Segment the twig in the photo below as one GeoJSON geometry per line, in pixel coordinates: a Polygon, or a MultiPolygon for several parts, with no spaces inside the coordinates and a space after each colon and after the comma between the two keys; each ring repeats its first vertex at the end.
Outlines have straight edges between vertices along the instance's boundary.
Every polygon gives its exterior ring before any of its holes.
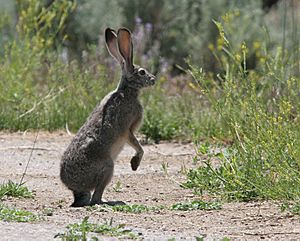
{"type": "Polygon", "coordinates": [[[245,153],[247,153],[247,151],[243,144],[243,143],[238,132],[236,122],[234,128],[236,134],[236,138],[237,137],[240,144],[240,145],[245,153]]]}
{"type": "MultiPolygon", "coordinates": [[[[0,151],[11,150],[19,149],[22,150],[32,149],[32,146],[10,146],[8,147],[0,148],[0,151]]],[[[36,147],[35,150],[46,151],[58,151],[55,149],[45,148],[41,147],[36,147]]]]}
{"type": "Polygon", "coordinates": [[[17,117],[19,118],[16,119],[20,119],[24,116],[34,111],[37,105],[38,105],[42,102],[37,103],[39,104],[34,103],[33,107],[24,113],[17,117]]]}
{"type": "Polygon", "coordinates": [[[22,185],[23,181],[25,176],[30,162],[32,157],[33,151],[35,148],[35,147],[37,140],[39,132],[39,129],[38,129],[36,134],[34,142],[32,147],[31,150],[28,161],[27,162],[25,169],[20,180],[19,185],[19,186],[22,185]]]}
{"type": "Polygon", "coordinates": [[[67,121],[65,126],[66,130],[66,131],[69,136],[72,136],[72,134],[69,129],[67,121]]]}
{"type": "Polygon", "coordinates": [[[60,88],[58,92],[53,94],[53,89],[51,89],[47,95],[41,98],[41,100],[36,103],[36,101],[33,105],[33,107],[24,113],[18,116],[17,119],[20,119],[26,115],[29,114],[35,110],[36,108],[37,107],[42,104],[42,103],[47,101],[51,102],[53,100],[63,92],[64,92],[65,88],[60,88]]]}

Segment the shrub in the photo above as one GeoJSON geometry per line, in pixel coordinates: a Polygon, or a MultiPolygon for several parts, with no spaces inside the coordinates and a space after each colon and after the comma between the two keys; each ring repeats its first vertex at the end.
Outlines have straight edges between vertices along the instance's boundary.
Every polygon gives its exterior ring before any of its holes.
{"type": "Polygon", "coordinates": [[[198,169],[189,171],[186,187],[194,188],[200,194],[207,191],[214,195],[219,195],[230,200],[277,199],[296,199],[300,194],[299,162],[300,148],[300,141],[299,103],[298,99],[299,93],[299,79],[294,73],[293,68],[294,64],[293,60],[284,63],[284,57],[278,46],[278,53],[265,52],[266,56],[264,66],[260,72],[248,71],[246,67],[246,61],[248,50],[247,44],[243,43],[239,51],[233,49],[222,23],[216,22],[220,32],[220,36],[224,44],[219,53],[219,59],[223,62],[224,74],[219,75],[220,84],[208,79],[201,70],[192,66],[192,72],[198,82],[200,88],[205,92],[215,111],[219,114],[223,129],[228,130],[234,143],[228,149],[217,156],[220,164],[216,166],[212,165],[212,156],[198,169]]]}

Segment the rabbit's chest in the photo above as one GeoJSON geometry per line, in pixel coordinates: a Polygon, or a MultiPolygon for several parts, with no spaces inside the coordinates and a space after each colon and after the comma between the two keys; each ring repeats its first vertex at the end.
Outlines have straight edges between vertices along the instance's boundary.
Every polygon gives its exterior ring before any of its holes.
{"type": "Polygon", "coordinates": [[[129,123],[135,121],[133,122],[141,121],[143,117],[143,109],[139,101],[135,100],[124,100],[124,101],[120,106],[119,112],[120,116],[121,117],[126,118],[129,123]]]}
{"type": "MultiPolygon", "coordinates": [[[[118,93],[113,93],[106,103],[104,107],[103,116],[103,128],[109,132],[114,136],[113,139],[117,138],[117,136],[124,135],[130,130],[136,130],[139,126],[142,121],[143,115],[143,110],[142,106],[136,97],[132,96],[125,92],[116,92],[118,93]]],[[[119,149],[118,147],[115,149],[119,149]]],[[[119,142],[122,143],[122,141],[119,142]]]]}
{"type": "Polygon", "coordinates": [[[113,144],[111,148],[110,154],[113,161],[114,160],[115,160],[119,154],[122,150],[125,144],[127,139],[126,138],[125,136],[119,136],[113,144]]]}

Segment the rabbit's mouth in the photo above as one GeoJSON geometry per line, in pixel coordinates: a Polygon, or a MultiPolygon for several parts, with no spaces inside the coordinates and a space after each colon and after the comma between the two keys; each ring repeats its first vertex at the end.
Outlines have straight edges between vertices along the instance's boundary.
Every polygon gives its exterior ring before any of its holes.
{"type": "Polygon", "coordinates": [[[139,82],[136,82],[130,83],[132,87],[133,86],[138,89],[144,88],[147,87],[152,86],[154,85],[156,80],[154,76],[152,78],[152,76],[139,82]]]}
{"type": "Polygon", "coordinates": [[[146,85],[149,86],[153,86],[154,85],[156,81],[156,77],[153,75],[149,73],[147,77],[148,77],[146,81],[146,85]]]}

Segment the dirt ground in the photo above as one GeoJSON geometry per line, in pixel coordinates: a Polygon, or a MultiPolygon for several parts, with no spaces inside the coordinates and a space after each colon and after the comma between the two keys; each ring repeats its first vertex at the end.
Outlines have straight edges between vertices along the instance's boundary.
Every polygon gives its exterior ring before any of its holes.
{"type": "MultiPolygon", "coordinates": [[[[224,203],[222,210],[208,211],[178,211],[164,210],[144,212],[139,214],[108,211],[107,212],[89,211],[85,208],[69,208],[72,201],[72,193],[61,184],[59,177],[59,162],[62,154],[72,137],[64,133],[50,133],[41,132],[38,137],[24,180],[26,184],[34,193],[34,199],[23,199],[9,198],[3,201],[7,205],[25,209],[45,217],[40,221],[30,223],[0,222],[0,240],[54,240],[54,236],[58,233],[64,232],[68,224],[81,221],[84,217],[89,216],[89,221],[102,223],[113,218],[113,224],[125,224],[127,228],[132,229],[141,240],[166,240],[172,238],[179,240],[195,240],[195,237],[205,237],[205,240],[218,240],[226,237],[232,240],[240,239],[295,240],[300,238],[300,217],[280,212],[279,204],[274,202],[224,203]],[[45,210],[52,210],[52,216],[45,215],[45,210]]],[[[144,145],[145,155],[139,169],[135,172],[131,171],[129,160],[134,151],[127,146],[120,155],[116,163],[114,177],[104,194],[104,199],[123,201],[128,204],[141,204],[149,206],[165,205],[170,206],[175,203],[190,201],[196,198],[191,190],[181,188],[179,184],[186,180],[182,171],[193,167],[192,158],[194,154],[194,147],[190,144],[165,143],[157,145],[144,145]],[[167,167],[168,175],[163,171],[162,164],[167,167]],[[116,192],[116,184],[121,184],[116,192]]],[[[18,182],[22,176],[31,152],[35,137],[35,133],[0,133],[0,183],[10,180],[18,182]]],[[[115,240],[118,238],[104,238],[108,240],[115,240]]]]}

